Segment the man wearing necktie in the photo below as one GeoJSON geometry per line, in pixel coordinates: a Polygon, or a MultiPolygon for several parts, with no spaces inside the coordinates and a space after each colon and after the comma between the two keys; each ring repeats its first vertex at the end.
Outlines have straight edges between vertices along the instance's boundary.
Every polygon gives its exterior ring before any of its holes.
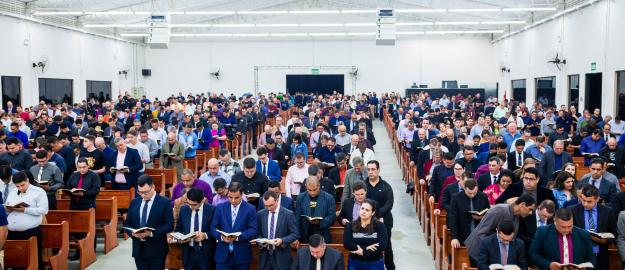
{"type": "Polygon", "coordinates": [[[527,259],[524,244],[522,240],[515,237],[514,224],[511,220],[503,220],[498,224],[496,233],[485,238],[480,244],[480,251],[477,264],[478,270],[488,270],[491,264],[500,264],[504,266],[509,265],[515,265],[522,269],[528,269],[527,259]]]}
{"type": "Polygon", "coordinates": [[[298,230],[294,213],[288,209],[280,206],[279,199],[279,194],[272,191],[267,191],[263,196],[263,202],[264,208],[256,214],[258,226],[258,238],[265,238],[270,240],[273,244],[259,244],[260,248],[259,257],[259,270],[288,270],[292,264],[292,260],[290,248],[291,243],[297,241],[298,235],[298,230]]]}
{"type": "Polygon", "coordinates": [[[552,224],[538,228],[532,242],[529,253],[530,259],[540,269],[549,269],[551,270],[562,269],[562,265],[570,263],[579,264],[588,262],[595,266],[597,265],[597,261],[593,253],[591,237],[588,232],[581,228],[574,226],[574,219],[573,214],[570,208],[561,208],[555,211],[554,225],[552,224]]]}
{"type": "Polygon", "coordinates": [[[296,270],[308,270],[312,269],[319,270],[344,270],[345,268],[343,257],[341,253],[334,249],[326,246],[323,236],[315,234],[309,237],[309,246],[299,248],[296,256],[293,262],[291,269],[296,270]]]}
{"type": "Polygon", "coordinates": [[[259,147],[256,152],[259,159],[256,162],[256,171],[261,172],[265,176],[271,181],[281,181],[282,177],[280,167],[277,161],[270,159],[268,155],[268,151],[266,147],[259,147]]]}
{"type": "Polygon", "coordinates": [[[249,241],[256,238],[258,235],[256,215],[256,210],[254,206],[242,200],[243,192],[243,187],[241,183],[236,181],[231,183],[228,189],[228,195],[229,203],[224,203],[220,204],[216,207],[210,230],[211,234],[217,241],[217,245],[215,255],[215,260],[217,265],[216,269],[221,270],[239,270],[248,269],[252,260],[252,249],[249,241]],[[218,230],[227,233],[240,233],[240,236],[227,236],[217,231],[218,230]]]}
{"type": "Polygon", "coordinates": [[[525,145],[525,141],[521,139],[519,139],[515,141],[515,143],[514,147],[515,147],[514,151],[508,153],[508,169],[512,171],[522,167],[523,165],[524,159],[531,156],[531,155],[524,151],[525,145]]]}
{"type": "Polygon", "coordinates": [[[191,188],[186,194],[187,200],[187,204],[181,207],[176,232],[186,235],[194,232],[195,236],[186,240],[175,240],[172,236],[168,236],[168,242],[181,244],[183,255],[184,269],[197,269],[202,270],[215,269],[214,261],[215,247],[215,240],[210,234],[210,227],[214,214],[214,208],[212,205],[203,203],[204,197],[203,190],[196,188],[191,188]]]}
{"type": "Polygon", "coordinates": [[[143,175],[137,179],[138,193],[141,196],[134,198],[129,207],[128,214],[124,227],[136,229],[146,227],[151,228],[151,230],[145,230],[137,232],[125,231],[132,236],[133,243],[132,254],[135,260],[136,268],[140,270],[165,269],[165,259],[168,253],[167,234],[173,230],[173,214],[169,199],[156,193],[152,178],[147,175],[143,175]]]}
{"type": "MultiPolygon", "coordinates": [[[[577,204],[572,208],[574,225],[587,231],[599,233],[603,233],[607,232],[616,235],[616,223],[611,211],[607,206],[598,203],[600,198],[598,189],[594,186],[590,185],[583,185],[579,199],[582,204],[577,204]]],[[[606,270],[610,269],[610,261],[608,247],[615,239],[602,239],[591,235],[592,245],[592,251],[595,255],[597,259],[597,263],[594,269],[602,270],[606,270]]]]}
{"type": "Polygon", "coordinates": [[[37,164],[29,168],[35,179],[38,186],[45,190],[48,198],[49,210],[56,210],[56,191],[64,187],[62,173],[58,167],[53,163],[48,163],[48,152],[45,150],[39,150],[35,155],[36,160],[37,164]]]}

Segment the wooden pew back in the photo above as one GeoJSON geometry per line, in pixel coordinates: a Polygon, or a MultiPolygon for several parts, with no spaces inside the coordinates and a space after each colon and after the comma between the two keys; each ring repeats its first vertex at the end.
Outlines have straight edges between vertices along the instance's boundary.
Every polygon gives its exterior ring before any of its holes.
{"type": "Polygon", "coordinates": [[[33,236],[26,240],[6,240],[4,248],[4,267],[9,268],[18,267],[25,268],[28,270],[38,270],[38,253],[37,238],[33,236]]]}
{"type": "Polygon", "coordinates": [[[94,245],[96,229],[95,226],[95,209],[90,209],[86,211],[60,210],[50,210],[46,216],[46,220],[51,223],[60,223],[63,221],[69,221],[69,232],[74,233],[86,233],[85,238],[77,240],[75,244],[71,243],[71,245],[77,246],[80,252],[80,268],[84,269],[96,260],[94,245]]]}
{"type": "Polygon", "coordinates": [[[43,237],[42,242],[42,248],[47,249],[58,249],[57,253],[48,257],[44,257],[43,260],[48,263],[53,270],[64,270],[68,269],[69,241],[69,224],[67,221],[63,221],[59,224],[44,224],[40,225],[43,237]]]}

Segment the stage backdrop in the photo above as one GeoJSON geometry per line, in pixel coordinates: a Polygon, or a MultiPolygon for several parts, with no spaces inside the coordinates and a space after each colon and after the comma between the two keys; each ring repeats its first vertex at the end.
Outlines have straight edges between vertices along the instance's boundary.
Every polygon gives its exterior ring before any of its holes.
{"type": "Polygon", "coordinates": [[[331,93],[335,91],[339,93],[344,93],[344,74],[325,74],[303,75],[294,75],[286,75],[286,88],[289,94],[293,94],[299,92],[312,92],[325,94],[326,93],[331,93]]]}

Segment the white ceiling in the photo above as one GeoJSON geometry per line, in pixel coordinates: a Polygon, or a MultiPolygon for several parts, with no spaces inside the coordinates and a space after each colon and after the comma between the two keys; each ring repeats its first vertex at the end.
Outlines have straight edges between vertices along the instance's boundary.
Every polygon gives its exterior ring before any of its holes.
{"type": "MultiPolygon", "coordinates": [[[[525,24],[488,25],[482,24],[397,26],[397,31],[460,31],[483,30],[502,30],[506,33],[520,29],[534,22],[552,15],[560,11],[589,0],[389,0],[385,1],[367,0],[158,0],[35,0],[33,1],[22,1],[34,12],[73,11],[111,12],[118,11],[152,12],[204,11],[317,10],[357,10],[390,7],[396,10],[405,9],[464,9],[523,8],[557,7],[557,11],[513,12],[470,12],[414,13],[397,13],[397,22],[481,22],[504,21],[525,21],[525,24]]],[[[375,23],[376,14],[358,13],[360,14],[292,14],[232,15],[171,15],[171,24],[275,24],[342,23],[375,23]]],[[[207,27],[203,28],[172,28],[172,33],[278,33],[301,32],[375,32],[375,26],[361,27],[343,27],[314,27],[232,28],[207,27]]],[[[149,15],[93,15],[56,15],[47,17],[74,17],[77,27],[96,24],[145,24],[149,15]]],[[[94,29],[110,34],[133,33],[147,33],[147,28],[118,28],[109,27],[94,29]]]]}

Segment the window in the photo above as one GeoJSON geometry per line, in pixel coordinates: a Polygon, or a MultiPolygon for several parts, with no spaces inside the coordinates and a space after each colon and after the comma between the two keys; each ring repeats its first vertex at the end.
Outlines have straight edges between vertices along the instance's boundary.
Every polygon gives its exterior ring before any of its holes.
{"type": "Polygon", "coordinates": [[[87,80],[86,83],[87,88],[86,91],[87,100],[89,100],[93,97],[102,102],[106,100],[110,99],[111,93],[111,82],[109,81],[99,81],[87,80]]]}
{"type": "Polygon", "coordinates": [[[21,77],[17,76],[1,76],[2,94],[2,107],[6,109],[6,105],[10,100],[14,107],[21,105],[21,77]]]}
{"type": "Polygon", "coordinates": [[[625,119],[625,71],[617,71],[616,74],[617,79],[617,83],[618,105],[618,115],[621,119],[625,119]]]}
{"type": "Polygon", "coordinates": [[[579,109],[579,75],[569,75],[568,81],[569,89],[569,106],[574,106],[579,109]]]}
{"type": "Polygon", "coordinates": [[[543,105],[543,107],[551,106],[555,106],[555,77],[545,77],[543,78],[536,78],[536,97],[537,101],[543,105]]]}
{"type": "Polygon", "coordinates": [[[525,102],[526,100],[526,80],[524,79],[520,79],[518,80],[513,80],[511,81],[512,87],[512,99],[516,101],[520,101],[525,102]]]}
{"type": "Polygon", "coordinates": [[[73,80],[69,79],[59,79],[39,78],[39,99],[47,102],[56,103],[60,103],[64,102],[71,103],[73,102],[73,80]]]}

